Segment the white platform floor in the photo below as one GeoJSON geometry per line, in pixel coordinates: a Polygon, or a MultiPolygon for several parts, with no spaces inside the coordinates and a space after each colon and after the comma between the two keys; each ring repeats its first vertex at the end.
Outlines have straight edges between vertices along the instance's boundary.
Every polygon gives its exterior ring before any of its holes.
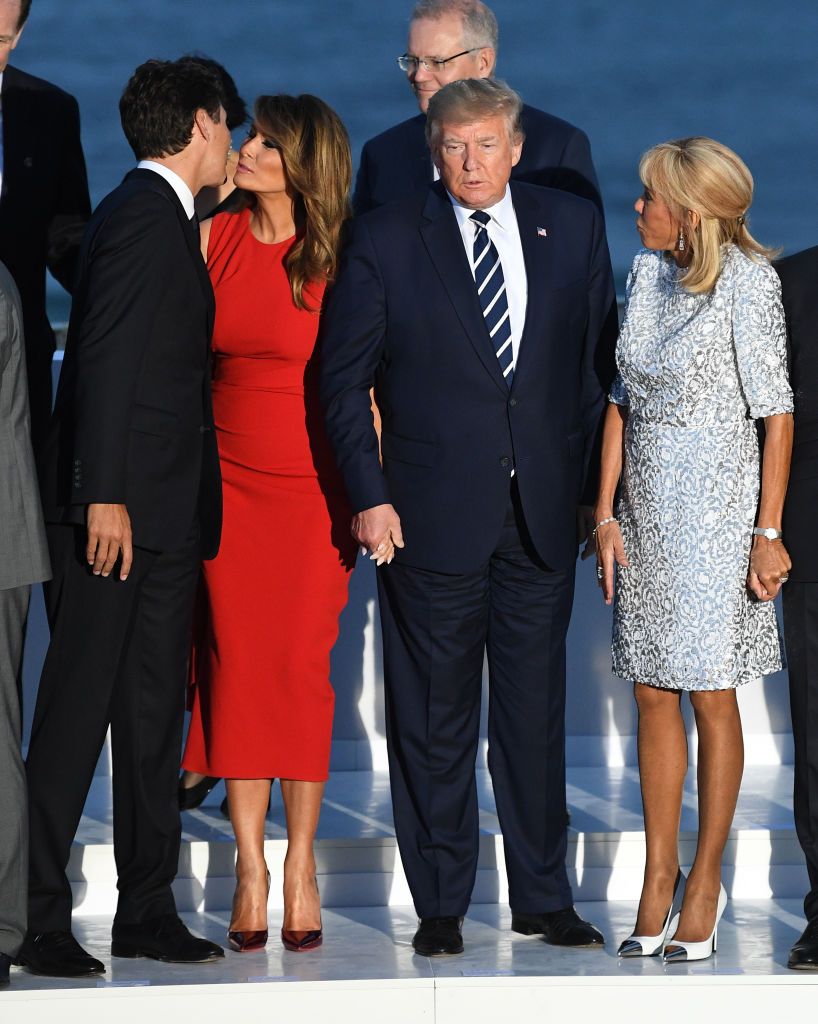
{"type": "MultiPolygon", "coordinates": [[[[564,950],[512,933],[506,906],[473,906],[464,926],[464,956],[429,959],[415,956],[409,944],[417,921],[411,908],[338,908],[324,913],[325,945],[310,954],[285,953],[276,936],[281,914],[270,914],[271,938],[265,953],[227,955],[222,963],[189,967],[162,965],[149,960],[111,960],[108,954],[110,919],[87,918],[76,921],[76,936],[107,965],[105,978],[70,981],[38,978],[14,968],[10,987],[0,995],[0,1019],[5,1024],[109,1020],[115,1015],[118,1024],[142,1021],[151,1013],[157,1022],[172,1021],[176,1012],[201,1024],[263,1010],[266,1019],[281,1020],[296,1012],[300,1021],[469,1021],[496,1021],[518,1012],[571,1013],[571,1020],[584,1021],[594,1015],[608,1022],[632,1022],[658,1005],[677,1019],[690,1010],[711,1009],[715,1021],[723,1004],[747,1021],[798,1012],[813,1012],[818,994],[818,974],[786,969],[787,951],[802,927],[800,900],[735,900],[728,904],[715,957],[703,963],[666,967],[657,959],[619,961],[615,955],[618,942],[630,932],[636,905],[630,902],[580,903],[578,911],[601,927],[608,941],[603,950],[564,950]]],[[[190,927],[216,941],[224,941],[227,913],[184,915],[190,927]]]]}

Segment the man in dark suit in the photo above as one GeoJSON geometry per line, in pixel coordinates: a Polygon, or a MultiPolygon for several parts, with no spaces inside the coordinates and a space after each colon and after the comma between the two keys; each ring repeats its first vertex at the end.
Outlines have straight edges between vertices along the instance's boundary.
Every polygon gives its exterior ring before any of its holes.
{"type": "Polygon", "coordinates": [[[86,232],[55,412],[42,460],[41,482],[54,578],[45,595],[52,635],[40,683],[27,764],[31,830],[29,932],[18,959],[36,973],[67,976],[100,973],[104,966],[81,948],[71,934],[72,891],[64,870],[108,725],[112,731],[114,834],[119,896],[112,934],[111,955],[199,963],[224,955],[219,945],[191,936],[177,915],[171,885],[177,869],[181,827],[176,793],[193,597],[201,557],[213,557],[218,547],[221,510],[220,481],[210,405],[209,353],[215,301],[201,254],[193,201],[199,188],[223,181],[229,140],[220,75],[194,60],[150,61],[136,69],[119,102],[123,129],[140,164],[97,208],[86,232]]]}
{"type": "Polygon", "coordinates": [[[789,966],[796,969],[818,969],[818,549],[815,543],[815,511],[818,506],[818,246],[777,262],[776,267],[780,277],[789,338],[791,379],[794,396],[794,440],[789,482],[783,518],[783,535],[793,563],[783,594],[784,625],[788,664],[795,761],[794,814],[797,834],[806,858],[811,889],[804,902],[807,927],[790,952],[789,966]]]}
{"type": "MultiPolygon", "coordinates": [[[[353,198],[354,211],[359,214],[393,200],[426,191],[435,173],[425,140],[426,113],[430,99],[444,85],[457,79],[490,77],[494,74],[498,41],[498,24],[492,11],[479,0],[419,0],[413,10],[409,28],[407,51],[398,60],[417,99],[421,113],[369,140],[363,147],[353,198]]],[[[587,137],[580,129],[546,112],[524,104],[521,119],[526,144],[520,159],[512,171],[512,179],[565,190],[593,201],[601,209],[600,194],[587,137]]]]}
{"type": "Polygon", "coordinates": [[[354,510],[353,535],[381,566],[378,579],[383,638],[390,773],[398,844],[420,921],[413,947],[423,955],[461,952],[461,922],[469,903],[478,859],[478,815],[474,775],[484,650],[489,658],[489,763],[505,846],[513,929],[565,945],[601,944],[602,935],[576,915],[565,867],[566,837],[564,744],[565,640],[573,598],[577,504],[594,486],[588,468],[612,368],[615,319],[614,292],[602,218],[592,203],[558,191],[508,180],[522,149],[519,96],[494,79],[451,82],[429,104],[429,144],[441,177],[424,195],[388,205],[354,220],[340,274],[328,301],[322,343],[322,390],[329,432],[354,510]],[[382,469],[369,399],[372,384],[382,418],[382,469]]]}
{"type": "Polygon", "coordinates": [[[0,259],[9,268],[20,293],[23,309],[32,436],[36,452],[40,449],[48,427],[52,404],[51,365],[56,340],[46,315],[46,267],[69,292],[73,291],[79,247],[91,211],[86,171],[80,138],[79,110],[75,99],[55,86],[7,64],[11,51],[16,47],[29,14],[32,0],[0,0],[0,116],[2,120],[2,145],[0,149],[0,259]]]}

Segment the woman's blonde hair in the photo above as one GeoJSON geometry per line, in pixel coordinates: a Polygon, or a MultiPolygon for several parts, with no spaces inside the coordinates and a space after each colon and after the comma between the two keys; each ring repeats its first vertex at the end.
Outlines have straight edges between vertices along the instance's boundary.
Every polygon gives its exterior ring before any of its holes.
{"type": "Polygon", "coordinates": [[[305,295],[305,287],[312,283],[333,281],[337,271],[342,226],[351,215],[349,196],[352,174],[352,163],[348,134],[340,118],[326,103],[312,95],[291,95],[259,96],[254,105],[254,123],[261,133],[275,142],[279,149],[285,173],[295,192],[295,218],[297,239],[284,260],[295,306],[314,312],[305,295]]]}
{"type": "Polygon", "coordinates": [[[750,258],[756,260],[772,258],[777,253],[755,240],[747,229],[746,216],[753,198],[753,178],[747,166],[735,152],[715,140],[705,137],[692,137],[658,144],[646,152],[640,160],[639,175],[645,187],[664,201],[677,222],[691,253],[691,259],[681,281],[688,292],[701,294],[712,291],[722,270],[721,245],[732,242],[750,258]],[[701,221],[694,230],[691,216],[697,213],[701,221]]]}

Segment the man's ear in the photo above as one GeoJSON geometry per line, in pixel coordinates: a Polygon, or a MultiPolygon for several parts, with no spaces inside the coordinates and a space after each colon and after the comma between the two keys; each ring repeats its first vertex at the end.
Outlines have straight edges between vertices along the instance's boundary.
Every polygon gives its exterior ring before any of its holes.
{"type": "Polygon", "coordinates": [[[478,67],[478,78],[482,78],[493,77],[496,63],[496,54],[495,50],[489,47],[483,47],[477,55],[478,67]]]}
{"type": "Polygon", "coordinates": [[[206,110],[199,108],[194,115],[194,131],[198,130],[201,135],[206,142],[210,140],[212,128],[212,120],[206,110]]]}

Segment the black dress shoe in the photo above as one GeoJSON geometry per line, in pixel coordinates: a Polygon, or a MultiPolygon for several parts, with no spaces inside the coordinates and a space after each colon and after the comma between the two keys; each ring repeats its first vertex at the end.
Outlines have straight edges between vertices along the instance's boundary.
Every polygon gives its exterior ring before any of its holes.
{"type": "Polygon", "coordinates": [[[579,917],[573,906],[558,911],[538,914],[512,913],[512,930],[525,935],[541,934],[547,943],[561,946],[582,947],[600,946],[604,944],[604,937],[594,926],[579,917]]]}
{"type": "Polygon", "coordinates": [[[9,973],[12,960],[10,956],[0,953],[0,985],[9,984],[9,973]]]}
{"type": "Polygon", "coordinates": [[[31,933],[26,936],[15,962],[32,973],[47,976],[72,978],[98,975],[104,973],[105,968],[102,962],[89,955],[80,945],[69,930],[62,930],[42,933],[31,933]]]}
{"type": "Polygon", "coordinates": [[[224,950],[217,944],[192,935],[181,920],[176,915],[170,914],[135,924],[123,924],[115,921],[112,930],[111,954],[116,957],[127,958],[148,957],[162,962],[179,963],[208,963],[224,957],[224,950]]]}
{"type": "Polygon", "coordinates": [[[211,791],[221,780],[217,777],[205,776],[200,782],[190,787],[184,787],[184,774],[179,778],[178,789],[178,798],[180,810],[188,810],[198,808],[211,791]]]}
{"type": "Polygon", "coordinates": [[[810,922],[801,936],[793,946],[790,952],[788,963],[789,968],[800,970],[818,970],[818,919],[810,922]]]}
{"type": "Polygon", "coordinates": [[[423,956],[436,956],[461,954],[464,948],[461,931],[464,917],[450,917],[422,918],[412,941],[415,952],[423,956]]]}

